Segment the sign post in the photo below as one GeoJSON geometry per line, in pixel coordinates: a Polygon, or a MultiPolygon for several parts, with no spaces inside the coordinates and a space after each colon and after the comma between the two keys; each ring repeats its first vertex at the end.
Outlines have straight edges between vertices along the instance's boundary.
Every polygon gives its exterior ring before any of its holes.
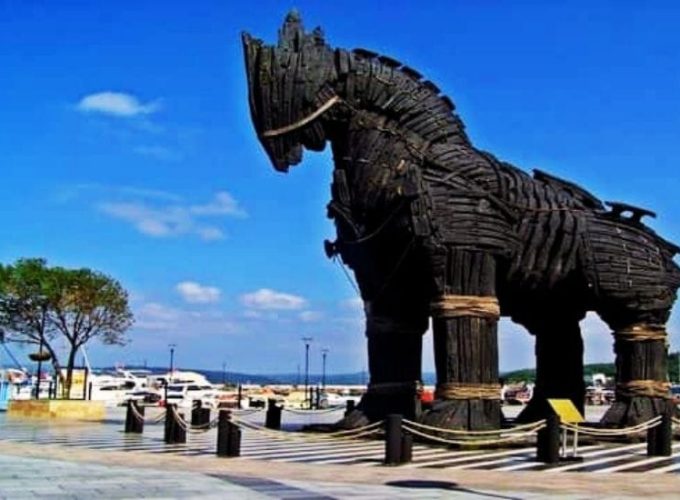
{"type": "Polygon", "coordinates": [[[585,420],[571,400],[567,399],[547,399],[548,403],[553,411],[559,418],[562,423],[574,424],[575,428],[573,435],[573,442],[572,455],[567,458],[567,430],[563,429],[562,449],[561,460],[566,460],[581,461],[583,457],[578,456],[578,424],[583,423],[585,420]]]}

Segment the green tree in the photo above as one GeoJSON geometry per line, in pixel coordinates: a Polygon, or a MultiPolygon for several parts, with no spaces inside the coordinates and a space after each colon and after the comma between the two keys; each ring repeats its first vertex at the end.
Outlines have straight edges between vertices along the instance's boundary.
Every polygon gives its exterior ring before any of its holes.
{"type": "Polygon", "coordinates": [[[56,373],[61,373],[58,359],[52,345],[57,333],[56,329],[50,319],[50,309],[49,298],[52,294],[50,290],[51,286],[50,271],[47,267],[45,259],[20,259],[13,265],[4,266],[0,263],[0,327],[5,331],[6,340],[38,345],[49,353],[56,373]]]}
{"type": "Polygon", "coordinates": [[[50,298],[51,320],[55,328],[69,344],[69,351],[66,363],[66,392],[69,396],[73,369],[78,349],[95,338],[108,345],[124,345],[127,341],[125,333],[134,321],[128,302],[128,295],[118,281],[104,274],[88,269],[71,270],[58,267],[51,270],[53,281],[52,294],[50,298]]]}
{"type": "Polygon", "coordinates": [[[124,345],[126,341],[126,332],[135,320],[129,308],[127,293],[118,281],[99,272],[88,269],[68,269],[60,267],[49,268],[44,259],[22,259],[12,266],[0,266],[0,324],[9,332],[9,339],[33,343],[42,343],[52,356],[54,366],[57,373],[61,373],[57,354],[52,346],[55,338],[63,338],[69,347],[66,363],[66,377],[63,385],[65,397],[69,397],[77,350],[95,338],[108,345],[124,345]]]}

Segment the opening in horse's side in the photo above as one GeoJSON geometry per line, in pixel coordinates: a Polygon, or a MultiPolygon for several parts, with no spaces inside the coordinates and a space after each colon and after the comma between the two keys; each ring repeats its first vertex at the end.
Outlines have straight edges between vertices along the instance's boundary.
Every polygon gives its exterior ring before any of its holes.
{"type": "Polygon", "coordinates": [[[656,235],[641,220],[649,211],[621,203],[606,204],[579,186],[536,170],[533,177],[473,146],[451,100],[441,94],[437,86],[397,60],[365,50],[332,49],[319,28],[306,34],[298,13],[288,14],[274,46],[244,34],[243,39],[252,120],[260,140],[274,167],[283,172],[302,161],[303,149],[321,151],[330,142],[334,160],[332,199],[327,208],[337,227],[337,240],[325,246],[330,257],[337,253],[354,272],[365,304],[370,380],[367,392],[355,412],[341,422],[342,426],[358,426],[396,412],[435,426],[466,429],[494,429],[501,424],[497,327],[499,316],[509,316],[536,337],[537,380],[533,399],[520,417],[525,421],[544,417],[546,398],[568,398],[584,410],[583,345],[579,323],[588,311],[596,311],[614,332],[617,374],[616,402],[604,416],[604,423],[615,425],[637,424],[670,409],[666,369],[666,325],[680,282],[680,270],[672,260],[679,248],[656,235]],[[424,413],[420,407],[422,338],[432,317],[437,388],[433,408],[424,413]]]}

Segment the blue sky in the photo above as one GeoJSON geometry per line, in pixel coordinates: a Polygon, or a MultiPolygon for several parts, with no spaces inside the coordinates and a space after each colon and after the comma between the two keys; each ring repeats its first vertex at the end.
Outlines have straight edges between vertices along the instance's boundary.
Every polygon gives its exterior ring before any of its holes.
{"type": "MultiPolygon", "coordinates": [[[[255,372],[293,372],[304,362],[301,336],[312,336],[312,371],[320,370],[320,348],[328,348],[330,372],[360,371],[366,366],[362,320],[355,293],[338,267],[324,256],[321,242],[335,231],[325,216],[331,172],[330,154],[306,154],[304,164],[285,175],[274,172],[257,142],[249,119],[239,34],[243,29],[272,42],[287,10],[296,5],[309,28],[322,25],[332,46],[363,47],[393,56],[424,73],[454,100],[475,144],[524,169],[539,168],[578,182],[604,199],[624,201],[657,210],[660,217],[651,225],[667,238],[680,243],[680,177],[676,171],[680,150],[680,6],[675,2],[597,2],[427,2],[210,1],[80,2],[0,0],[0,261],[7,263],[24,256],[42,256],[52,264],[92,267],[118,278],[130,292],[137,321],[128,348],[90,347],[92,363],[168,363],[168,343],[176,343],[178,365],[255,372]]],[[[501,369],[533,365],[533,338],[505,321],[501,326],[501,369]]],[[[588,361],[612,361],[611,339],[605,327],[592,317],[584,325],[588,361]]],[[[678,318],[671,320],[672,349],[678,349],[678,318]]],[[[426,341],[424,366],[432,368],[431,341],[426,341]]]]}

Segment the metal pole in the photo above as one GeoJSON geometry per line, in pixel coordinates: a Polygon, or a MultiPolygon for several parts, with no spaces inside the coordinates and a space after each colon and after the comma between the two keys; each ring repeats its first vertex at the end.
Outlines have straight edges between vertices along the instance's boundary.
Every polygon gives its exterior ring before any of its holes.
{"type": "Polygon", "coordinates": [[[322,388],[325,393],[326,385],[326,363],[327,355],[329,351],[328,349],[323,349],[322,352],[322,388]]]}
{"type": "Polygon", "coordinates": [[[309,391],[309,349],[310,343],[313,339],[310,337],[303,337],[302,339],[305,344],[305,378],[304,382],[305,386],[305,398],[310,398],[307,402],[309,408],[311,408],[311,398],[308,391],[309,391]]]}
{"type": "Polygon", "coordinates": [[[174,370],[174,349],[177,345],[173,343],[174,344],[169,344],[170,352],[170,359],[169,374],[165,381],[164,388],[164,397],[166,408],[167,410],[168,400],[168,386],[174,370]]]}

